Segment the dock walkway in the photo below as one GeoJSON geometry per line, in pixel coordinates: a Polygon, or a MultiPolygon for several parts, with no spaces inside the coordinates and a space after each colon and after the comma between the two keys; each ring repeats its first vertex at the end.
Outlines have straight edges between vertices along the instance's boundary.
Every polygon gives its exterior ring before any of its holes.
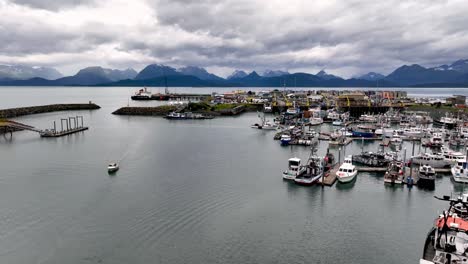
{"type": "Polygon", "coordinates": [[[336,163],[333,168],[332,168],[327,172],[323,178],[319,179],[319,184],[321,184],[327,186],[333,186],[337,179],[337,177],[336,173],[338,170],[340,166],[340,164],[338,163],[336,163]]]}

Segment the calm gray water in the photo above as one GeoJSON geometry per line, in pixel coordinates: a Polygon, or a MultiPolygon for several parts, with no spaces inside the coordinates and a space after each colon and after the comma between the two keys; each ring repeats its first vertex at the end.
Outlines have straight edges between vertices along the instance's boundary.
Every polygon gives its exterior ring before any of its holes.
{"type": "MultiPolygon", "coordinates": [[[[68,102],[87,102],[91,100],[102,106],[100,110],[69,113],[52,113],[23,117],[15,120],[43,128],[50,128],[53,120],[77,114],[83,115],[90,131],[56,139],[44,139],[32,132],[17,132],[12,138],[0,136],[0,263],[18,264],[31,263],[300,263],[418,263],[426,234],[434,218],[446,206],[431,197],[461,190],[463,186],[454,186],[448,176],[437,178],[435,191],[384,186],[382,174],[360,173],[355,183],[330,187],[301,187],[282,180],[280,173],[287,167],[287,159],[294,156],[306,159],[308,155],[307,147],[282,147],[272,139],[274,132],[252,130],[249,125],[258,121],[255,113],[248,113],[239,117],[194,121],[170,121],[156,117],[128,117],[110,115],[112,111],[128,103],[127,98],[136,88],[0,88],[0,108],[68,102]],[[107,162],[121,161],[121,169],[112,177],[106,173],[107,162]]],[[[361,142],[354,142],[346,148],[346,153],[360,152],[361,142]]],[[[428,95],[428,91],[410,89],[410,94],[428,95]]],[[[446,95],[467,93],[462,89],[451,89],[446,95]]],[[[366,142],[363,149],[376,150],[378,145],[366,142]]],[[[159,102],[130,102],[131,105],[155,105],[159,102]]],[[[324,154],[327,145],[322,144],[318,152],[324,154]]],[[[196,89],[201,93],[214,89],[196,89]]],[[[432,94],[445,95],[435,89],[432,94]]],[[[409,157],[412,145],[407,145],[409,157]]]]}

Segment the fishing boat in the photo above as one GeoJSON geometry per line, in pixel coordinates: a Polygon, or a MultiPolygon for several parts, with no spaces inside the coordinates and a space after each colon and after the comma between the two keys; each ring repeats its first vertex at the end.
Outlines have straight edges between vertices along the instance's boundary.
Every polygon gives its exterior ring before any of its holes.
{"type": "Polygon", "coordinates": [[[361,154],[352,156],[352,161],[358,163],[371,167],[384,167],[388,165],[389,161],[385,158],[385,154],[383,153],[366,152],[362,152],[361,154]]]}
{"type": "Polygon", "coordinates": [[[276,124],[269,122],[271,121],[266,120],[265,116],[259,113],[258,112],[258,116],[260,119],[261,123],[256,123],[253,125],[251,125],[251,128],[253,128],[265,130],[277,130],[278,126],[276,124]]]}
{"type": "Polygon", "coordinates": [[[452,129],[456,127],[459,120],[450,116],[449,115],[447,112],[446,116],[442,117],[439,119],[434,121],[433,125],[446,128],[448,129],[452,129]]]}
{"type": "Polygon", "coordinates": [[[407,128],[404,128],[402,132],[402,135],[407,138],[422,138],[424,135],[425,134],[423,130],[419,127],[411,127],[407,128]]]}
{"type": "Polygon", "coordinates": [[[144,88],[139,90],[133,95],[131,97],[132,100],[152,100],[152,94],[145,86],[144,88]]]}
{"type": "Polygon", "coordinates": [[[285,146],[289,145],[289,143],[292,139],[290,135],[288,134],[282,134],[280,139],[281,145],[285,146]]]}
{"type": "Polygon", "coordinates": [[[108,172],[111,173],[115,172],[119,170],[119,165],[116,163],[109,163],[107,169],[108,167],[108,172]]]}
{"type": "Polygon", "coordinates": [[[364,114],[359,117],[359,121],[361,122],[372,123],[376,123],[378,119],[376,116],[372,115],[370,115],[364,114]]]}
{"type": "Polygon", "coordinates": [[[395,161],[390,162],[384,176],[384,183],[393,185],[396,184],[402,184],[403,182],[404,175],[403,174],[403,163],[400,161],[393,160],[395,161]]]}
{"type": "Polygon", "coordinates": [[[343,164],[341,165],[336,173],[338,181],[341,183],[346,183],[350,182],[354,180],[358,172],[355,167],[352,163],[352,157],[351,155],[347,157],[344,160],[343,164]]]}
{"type": "Polygon", "coordinates": [[[315,155],[311,155],[308,160],[306,166],[306,171],[300,175],[295,178],[295,183],[302,185],[311,185],[318,181],[323,175],[324,171],[324,159],[315,155]]]}
{"type": "Polygon", "coordinates": [[[420,261],[421,264],[430,264],[467,263],[468,234],[468,220],[463,213],[468,211],[468,203],[466,194],[458,197],[442,196],[444,197],[434,197],[439,200],[449,202],[449,208],[441,213],[435,220],[433,225],[428,233],[424,243],[423,254],[422,258],[420,261]]]}
{"type": "Polygon", "coordinates": [[[454,163],[451,161],[445,160],[443,155],[440,154],[420,153],[421,154],[411,157],[411,161],[413,164],[422,165],[426,164],[434,168],[440,168],[449,167],[454,163]]]}
{"type": "Polygon", "coordinates": [[[264,105],[264,113],[272,113],[273,111],[272,106],[270,105],[264,105]]]}
{"type": "Polygon", "coordinates": [[[442,133],[436,133],[438,132],[434,133],[433,132],[431,139],[430,137],[429,146],[435,148],[439,148],[443,146],[444,142],[444,135],[443,137],[442,133]]]}
{"type": "Polygon", "coordinates": [[[429,165],[423,165],[419,167],[418,174],[419,179],[418,182],[418,186],[425,188],[427,188],[434,189],[435,185],[435,181],[436,173],[434,169],[434,168],[429,165]]]}
{"type": "Polygon", "coordinates": [[[321,111],[320,108],[316,108],[314,109],[309,109],[310,114],[311,112],[311,116],[309,119],[309,125],[313,126],[317,126],[323,124],[324,122],[323,118],[320,115],[321,111]]]}
{"type": "Polygon", "coordinates": [[[455,182],[460,183],[468,183],[468,177],[467,162],[468,161],[465,160],[457,162],[457,164],[451,168],[452,178],[455,182]]]}
{"type": "Polygon", "coordinates": [[[288,180],[293,180],[299,175],[304,173],[305,171],[305,167],[303,166],[301,166],[301,159],[294,157],[295,158],[290,158],[288,161],[288,168],[286,172],[285,170],[282,174],[283,179],[288,180]]]}
{"type": "Polygon", "coordinates": [[[375,127],[371,126],[362,125],[358,125],[357,128],[352,130],[352,136],[354,137],[358,137],[371,138],[375,136],[375,127]]]}

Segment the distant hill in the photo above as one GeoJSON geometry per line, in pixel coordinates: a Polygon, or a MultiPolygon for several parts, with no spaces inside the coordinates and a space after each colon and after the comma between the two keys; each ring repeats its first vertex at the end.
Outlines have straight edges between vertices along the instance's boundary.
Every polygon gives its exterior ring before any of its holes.
{"type": "MultiPolygon", "coordinates": [[[[225,79],[215,75],[200,67],[189,66],[176,69],[166,65],[154,64],[148,65],[138,73],[132,69],[122,70],[107,69],[100,67],[88,67],[81,70],[75,75],[51,80],[45,78],[37,77],[21,80],[9,77],[5,74],[0,77],[0,85],[19,86],[71,86],[75,85],[90,86],[165,86],[167,81],[167,86],[200,87],[211,87],[215,86],[226,87],[234,86],[245,87],[367,87],[395,87],[402,86],[425,87],[468,87],[468,60],[459,60],[451,64],[430,68],[426,68],[417,64],[401,66],[387,76],[372,72],[356,78],[346,79],[328,73],[323,70],[314,75],[309,73],[292,73],[268,70],[261,75],[254,71],[248,74],[238,69],[225,79]]],[[[11,73],[13,68],[8,65],[8,69],[11,73]]]]}
{"type": "Polygon", "coordinates": [[[192,66],[187,66],[185,67],[179,68],[177,71],[182,74],[185,75],[189,75],[194,76],[202,80],[207,80],[224,81],[224,79],[216,75],[210,73],[206,71],[206,69],[198,67],[192,66]]]}
{"type": "Polygon", "coordinates": [[[108,83],[104,83],[97,86],[126,86],[137,87],[148,86],[163,87],[167,84],[168,86],[175,87],[217,87],[230,86],[224,82],[221,82],[209,80],[202,80],[194,76],[184,75],[171,75],[167,76],[162,76],[154,78],[141,80],[133,79],[135,80],[123,80],[116,82],[108,83]]]}
{"type": "Polygon", "coordinates": [[[52,80],[62,77],[62,74],[53,68],[47,67],[40,67],[20,65],[0,65],[0,79],[6,80],[4,79],[22,80],[29,79],[37,77],[52,80]]]}
{"type": "Polygon", "coordinates": [[[239,70],[235,70],[235,71],[225,79],[229,80],[243,78],[247,76],[248,75],[245,71],[239,70]]]}
{"type": "Polygon", "coordinates": [[[374,72],[370,72],[368,73],[363,75],[356,78],[357,79],[372,81],[376,81],[385,78],[385,76],[381,74],[374,72]]]}
{"type": "Polygon", "coordinates": [[[289,75],[290,73],[286,71],[276,70],[268,70],[264,71],[261,75],[263,77],[276,77],[285,75],[289,75]]]}
{"type": "Polygon", "coordinates": [[[323,70],[322,70],[320,71],[315,75],[317,76],[324,80],[341,79],[343,78],[330,74],[327,73],[323,70]]]}
{"type": "Polygon", "coordinates": [[[416,64],[414,64],[409,66],[405,65],[400,67],[383,79],[388,81],[393,82],[401,86],[408,86],[428,84],[445,83],[460,83],[464,82],[464,74],[453,70],[437,70],[433,68],[428,69],[416,64]]]}
{"type": "Polygon", "coordinates": [[[143,69],[143,70],[139,72],[135,78],[135,80],[139,80],[152,79],[159,77],[170,76],[182,75],[181,73],[177,72],[178,71],[174,68],[168,66],[157,64],[152,64],[147,66],[143,69]]]}

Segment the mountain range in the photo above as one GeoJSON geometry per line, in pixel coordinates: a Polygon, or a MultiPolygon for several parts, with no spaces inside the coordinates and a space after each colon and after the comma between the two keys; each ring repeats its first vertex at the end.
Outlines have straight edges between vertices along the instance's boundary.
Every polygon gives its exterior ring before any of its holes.
{"type": "Polygon", "coordinates": [[[225,79],[209,72],[204,68],[193,66],[182,67],[177,69],[166,65],[156,64],[150,64],[139,72],[132,69],[120,70],[103,68],[98,66],[81,69],[78,73],[72,76],[63,77],[58,71],[52,68],[23,66],[19,65],[14,66],[0,65],[0,85],[24,86],[154,86],[211,87],[284,87],[396,87],[400,86],[419,87],[468,87],[468,60],[459,60],[450,64],[446,64],[435,67],[427,68],[417,64],[401,66],[386,76],[375,72],[370,72],[361,76],[347,79],[327,73],[324,69],[315,74],[305,73],[291,73],[280,70],[267,70],[259,74],[255,71],[248,73],[242,70],[236,70],[225,79]]]}

